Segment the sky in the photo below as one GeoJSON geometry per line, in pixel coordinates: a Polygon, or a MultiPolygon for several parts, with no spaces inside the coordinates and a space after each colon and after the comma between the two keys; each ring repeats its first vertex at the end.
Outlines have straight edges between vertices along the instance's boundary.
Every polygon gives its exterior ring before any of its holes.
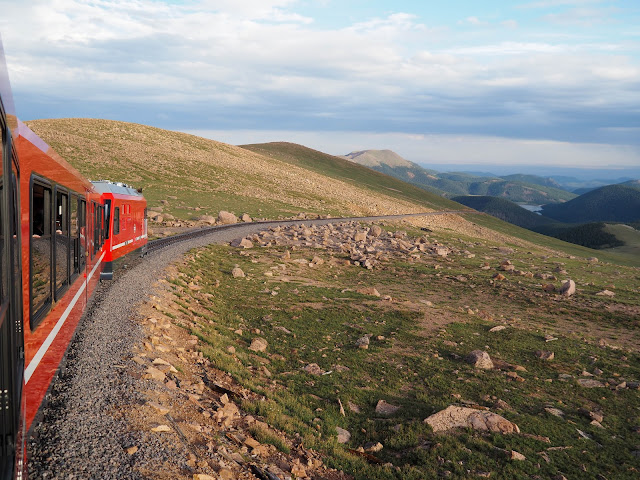
{"type": "Polygon", "coordinates": [[[364,149],[391,149],[408,159],[423,164],[483,164],[558,166],[585,168],[640,167],[640,3],[635,0],[396,1],[368,0],[33,0],[0,0],[0,25],[17,111],[22,119],[83,117],[119,120],[193,133],[233,144],[290,141],[336,155],[364,149]]]}

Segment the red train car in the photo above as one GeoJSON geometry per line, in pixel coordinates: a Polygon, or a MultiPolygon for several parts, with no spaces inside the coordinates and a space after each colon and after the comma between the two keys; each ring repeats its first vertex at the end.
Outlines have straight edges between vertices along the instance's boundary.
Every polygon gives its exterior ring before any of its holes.
{"type": "Polygon", "coordinates": [[[101,279],[112,279],[114,266],[117,262],[125,256],[142,249],[146,245],[147,237],[147,205],[141,191],[122,183],[116,183],[102,180],[92,182],[93,186],[100,195],[100,199],[105,208],[105,249],[104,268],[101,274],[101,279]]]}
{"type": "Polygon", "coordinates": [[[111,277],[113,261],[146,245],[146,203],[140,192],[125,186],[103,182],[92,184],[16,117],[2,47],[0,42],[0,126],[2,137],[0,159],[0,480],[26,477],[25,439],[55,376],[82,315],[106,265],[111,277]]]}

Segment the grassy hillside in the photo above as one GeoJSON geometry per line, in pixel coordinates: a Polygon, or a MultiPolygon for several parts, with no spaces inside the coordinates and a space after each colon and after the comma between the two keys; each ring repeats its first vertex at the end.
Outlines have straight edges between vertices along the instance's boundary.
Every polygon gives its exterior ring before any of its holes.
{"type": "MultiPolygon", "coordinates": [[[[328,247],[312,248],[301,245],[302,226],[268,233],[265,243],[277,235],[278,242],[247,250],[214,245],[192,252],[167,283],[166,314],[200,339],[204,356],[256,395],[241,402],[242,409],[270,426],[270,443],[284,452],[299,442],[324,454],[324,462],[361,480],[475,479],[583,478],[586,469],[593,478],[631,478],[640,466],[635,450],[640,400],[635,384],[640,373],[638,317],[637,270],[556,254],[531,243],[477,237],[432,224],[426,244],[448,248],[448,257],[395,250],[371,270],[359,266],[335,245],[341,244],[357,230],[366,231],[367,225],[341,226],[340,230],[313,228],[303,234],[332,240],[328,247]],[[519,434],[482,433],[466,427],[445,433],[435,431],[423,420],[451,405],[467,406],[497,413],[519,426],[519,434]],[[568,298],[541,289],[541,281],[560,284],[551,274],[565,268],[578,285],[578,293],[568,298]],[[471,350],[486,350],[494,361],[493,368],[476,369],[465,360],[471,350]],[[495,278],[505,257],[512,261],[518,270],[495,278]],[[350,433],[344,444],[338,443],[336,426],[350,433]],[[257,336],[264,339],[265,351],[251,351],[257,336]],[[611,284],[615,284],[615,297],[597,295],[611,284]],[[230,272],[239,265],[247,277],[236,280],[230,272]],[[382,400],[395,408],[385,413],[376,409],[382,400]],[[554,352],[552,360],[541,360],[538,351],[554,352]],[[595,425],[589,412],[602,414],[595,425]],[[370,449],[372,456],[358,454],[360,448],[370,449]],[[513,451],[522,455],[514,460],[513,451]]],[[[424,241],[424,230],[403,224],[383,224],[382,235],[368,241],[390,246],[400,236],[411,245],[424,241]]]]}
{"type": "Polygon", "coordinates": [[[547,177],[543,177],[535,175],[521,174],[513,174],[511,175],[501,176],[502,179],[510,181],[514,181],[548,187],[559,189],[562,189],[561,185],[557,182],[551,178],[547,177]]]}
{"type": "Polygon", "coordinates": [[[442,173],[425,169],[419,165],[408,161],[390,151],[368,150],[363,152],[355,152],[346,156],[350,160],[436,193],[443,193],[448,196],[463,195],[487,195],[505,198],[515,202],[535,204],[543,204],[567,201],[575,197],[575,195],[559,188],[557,184],[551,180],[536,176],[516,175],[502,178],[478,176],[457,172],[442,173]],[[527,183],[526,180],[533,180],[533,183],[527,183]]]}
{"type": "Polygon", "coordinates": [[[632,226],[623,224],[606,224],[605,230],[624,243],[624,245],[613,248],[609,251],[622,255],[633,256],[640,259],[640,224],[636,225],[635,230],[632,226]]]}
{"type": "Polygon", "coordinates": [[[518,226],[529,229],[554,222],[547,218],[529,211],[506,199],[489,196],[459,196],[452,199],[452,200],[472,208],[489,214],[495,217],[518,226]]]}
{"type": "Polygon", "coordinates": [[[591,191],[563,204],[550,204],[543,207],[542,214],[549,217],[562,222],[578,223],[587,222],[631,222],[640,220],[640,187],[632,185],[610,185],[591,191]]]}
{"type": "Polygon", "coordinates": [[[58,119],[27,122],[30,127],[83,174],[92,179],[107,179],[126,182],[143,189],[151,207],[163,208],[163,216],[184,221],[192,220],[204,215],[216,215],[219,210],[229,210],[239,215],[246,212],[255,218],[291,217],[303,212],[315,215],[361,215],[412,212],[461,206],[415,187],[407,187],[401,182],[343,160],[298,146],[287,145],[291,155],[263,155],[238,147],[186,134],[129,123],[88,119],[58,119]]]}
{"type": "Polygon", "coordinates": [[[430,208],[445,209],[459,209],[460,205],[389,176],[362,166],[339,157],[334,156],[296,144],[285,142],[273,142],[264,144],[241,145],[242,148],[295,166],[301,167],[336,180],[340,180],[376,193],[381,193],[400,200],[416,203],[430,208]]]}

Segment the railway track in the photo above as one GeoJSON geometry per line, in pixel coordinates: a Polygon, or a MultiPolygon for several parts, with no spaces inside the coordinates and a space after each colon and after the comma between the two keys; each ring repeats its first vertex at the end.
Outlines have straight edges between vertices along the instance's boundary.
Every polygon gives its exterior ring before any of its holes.
{"type": "Polygon", "coordinates": [[[305,223],[325,224],[329,223],[351,221],[372,221],[390,219],[399,219],[408,217],[431,216],[449,214],[456,214],[469,213],[482,214],[474,210],[465,209],[463,210],[449,210],[433,212],[425,212],[421,213],[377,216],[361,217],[343,217],[293,220],[271,220],[242,223],[205,227],[174,235],[149,241],[143,251],[143,255],[168,246],[173,244],[205,236],[220,231],[258,225],[268,226],[275,225],[287,225],[305,223]]]}

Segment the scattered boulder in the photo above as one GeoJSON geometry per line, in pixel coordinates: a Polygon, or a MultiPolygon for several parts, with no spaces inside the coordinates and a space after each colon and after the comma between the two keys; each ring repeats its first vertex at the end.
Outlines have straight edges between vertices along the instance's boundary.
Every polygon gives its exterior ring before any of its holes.
{"type": "Polygon", "coordinates": [[[379,414],[387,416],[392,415],[397,412],[401,407],[388,403],[384,400],[379,400],[376,405],[375,411],[379,414]]]}
{"type": "Polygon", "coordinates": [[[583,379],[582,378],[577,380],[578,384],[583,387],[586,388],[602,388],[606,386],[601,382],[597,380],[589,378],[583,379]]]}
{"type": "Polygon", "coordinates": [[[146,371],[146,373],[145,377],[151,379],[158,380],[156,381],[164,382],[165,378],[165,373],[164,373],[160,370],[154,367],[148,367],[146,371]]]}
{"type": "Polygon", "coordinates": [[[606,289],[602,291],[595,294],[598,296],[606,296],[611,297],[615,296],[615,293],[606,289]]]}
{"type": "Polygon", "coordinates": [[[253,339],[250,346],[249,345],[249,350],[251,350],[255,352],[265,352],[268,346],[268,343],[264,338],[258,337],[253,339]]]}
{"type": "Polygon", "coordinates": [[[380,297],[381,295],[377,290],[376,288],[372,287],[362,287],[364,288],[360,288],[356,289],[356,292],[365,295],[380,297]]]}
{"type": "Polygon", "coordinates": [[[338,443],[343,444],[348,443],[350,440],[351,436],[350,432],[340,427],[336,427],[337,437],[338,443]]]}
{"type": "Polygon", "coordinates": [[[384,447],[382,443],[378,442],[367,442],[363,447],[365,452],[370,453],[377,453],[381,451],[384,447]]]}
{"type": "Polygon", "coordinates": [[[245,213],[244,213],[241,218],[242,221],[246,223],[249,223],[253,221],[253,220],[249,214],[245,213]]]}
{"type": "Polygon", "coordinates": [[[542,360],[550,361],[554,359],[555,355],[553,351],[548,351],[538,350],[534,353],[536,357],[542,360]]]}
{"type": "Polygon", "coordinates": [[[568,297],[573,295],[574,294],[576,290],[576,286],[574,281],[570,279],[569,279],[564,282],[560,288],[560,293],[564,296],[568,297]]]}
{"type": "Polygon", "coordinates": [[[511,450],[510,453],[510,459],[513,460],[518,461],[522,461],[526,460],[526,457],[522,454],[514,450],[511,450]]]}
{"type": "Polygon", "coordinates": [[[317,363],[312,363],[307,365],[302,369],[306,372],[312,375],[321,375],[324,373],[317,363]]]}
{"type": "Polygon", "coordinates": [[[502,262],[500,266],[500,270],[505,271],[514,271],[515,269],[515,267],[510,260],[506,260],[502,262]]]}
{"type": "Polygon", "coordinates": [[[493,326],[490,330],[489,328],[489,332],[498,332],[503,330],[507,328],[505,325],[499,325],[494,327],[493,326]]]}
{"type": "Polygon", "coordinates": [[[382,233],[382,228],[378,225],[373,225],[370,230],[369,233],[372,237],[379,237],[382,233]]]}
{"type": "Polygon", "coordinates": [[[225,211],[220,211],[218,215],[217,222],[224,225],[229,224],[234,224],[238,222],[238,218],[232,213],[225,211]]]}
{"type": "Polygon", "coordinates": [[[355,233],[354,237],[354,241],[357,242],[366,242],[367,238],[367,232],[361,231],[359,231],[355,233]]]}
{"type": "Polygon", "coordinates": [[[208,215],[203,215],[198,217],[197,216],[197,221],[211,225],[214,225],[216,222],[216,218],[212,216],[208,215]]]}
{"type": "Polygon", "coordinates": [[[364,349],[368,349],[369,343],[370,345],[370,340],[369,336],[365,335],[365,336],[359,338],[356,342],[356,346],[358,346],[358,348],[364,349]]]}
{"type": "Polygon", "coordinates": [[[245,274],[242,269],[236,266],[236,267],[233,268],[231,273],[234,278],[241,278],[245,277],[245,274]]]}
{"type": "Polygon", "coordinates": [[[437,256],[446,257],[449,255],[450,251],[447,247],[439,245],[434,248],[434,252],[437,256]]]}
{"type": "Polygon", "coordinates": [[[509,421],[500,415],[487,411],[483,411],[471,408],[451,405],[445,409],[430,416],[423,421],[429,424],[435,433],[448,431],[457,428],[466,428],[470,427],[475,430],[489,432],[506,434],[519,433],[520,429],[516,424],[509,421]]]}
{"type": "Polygon", "coordinates": [[[480,350],[474,350],[467,355],[466,359],[467,363],[471,364],[475,367],[481,369],[493,369],[494,365],[488,353],[480,350]]]}
{"type": "Polygon", "coordinates": [[[548,413],[552,415],[560,418],[564,418],[565,413],[561,410],[553,407],[546,407],[545,410],[548,413]]]}
{"type": "Polygon", "coordinates": [[[237,248],[241,248],[248,249],[253,248],[254,245],[252,241],[247,238],[244,238],[240,239],[236,239],[231,242],[230,241],[230,246],[237,248]]]}

